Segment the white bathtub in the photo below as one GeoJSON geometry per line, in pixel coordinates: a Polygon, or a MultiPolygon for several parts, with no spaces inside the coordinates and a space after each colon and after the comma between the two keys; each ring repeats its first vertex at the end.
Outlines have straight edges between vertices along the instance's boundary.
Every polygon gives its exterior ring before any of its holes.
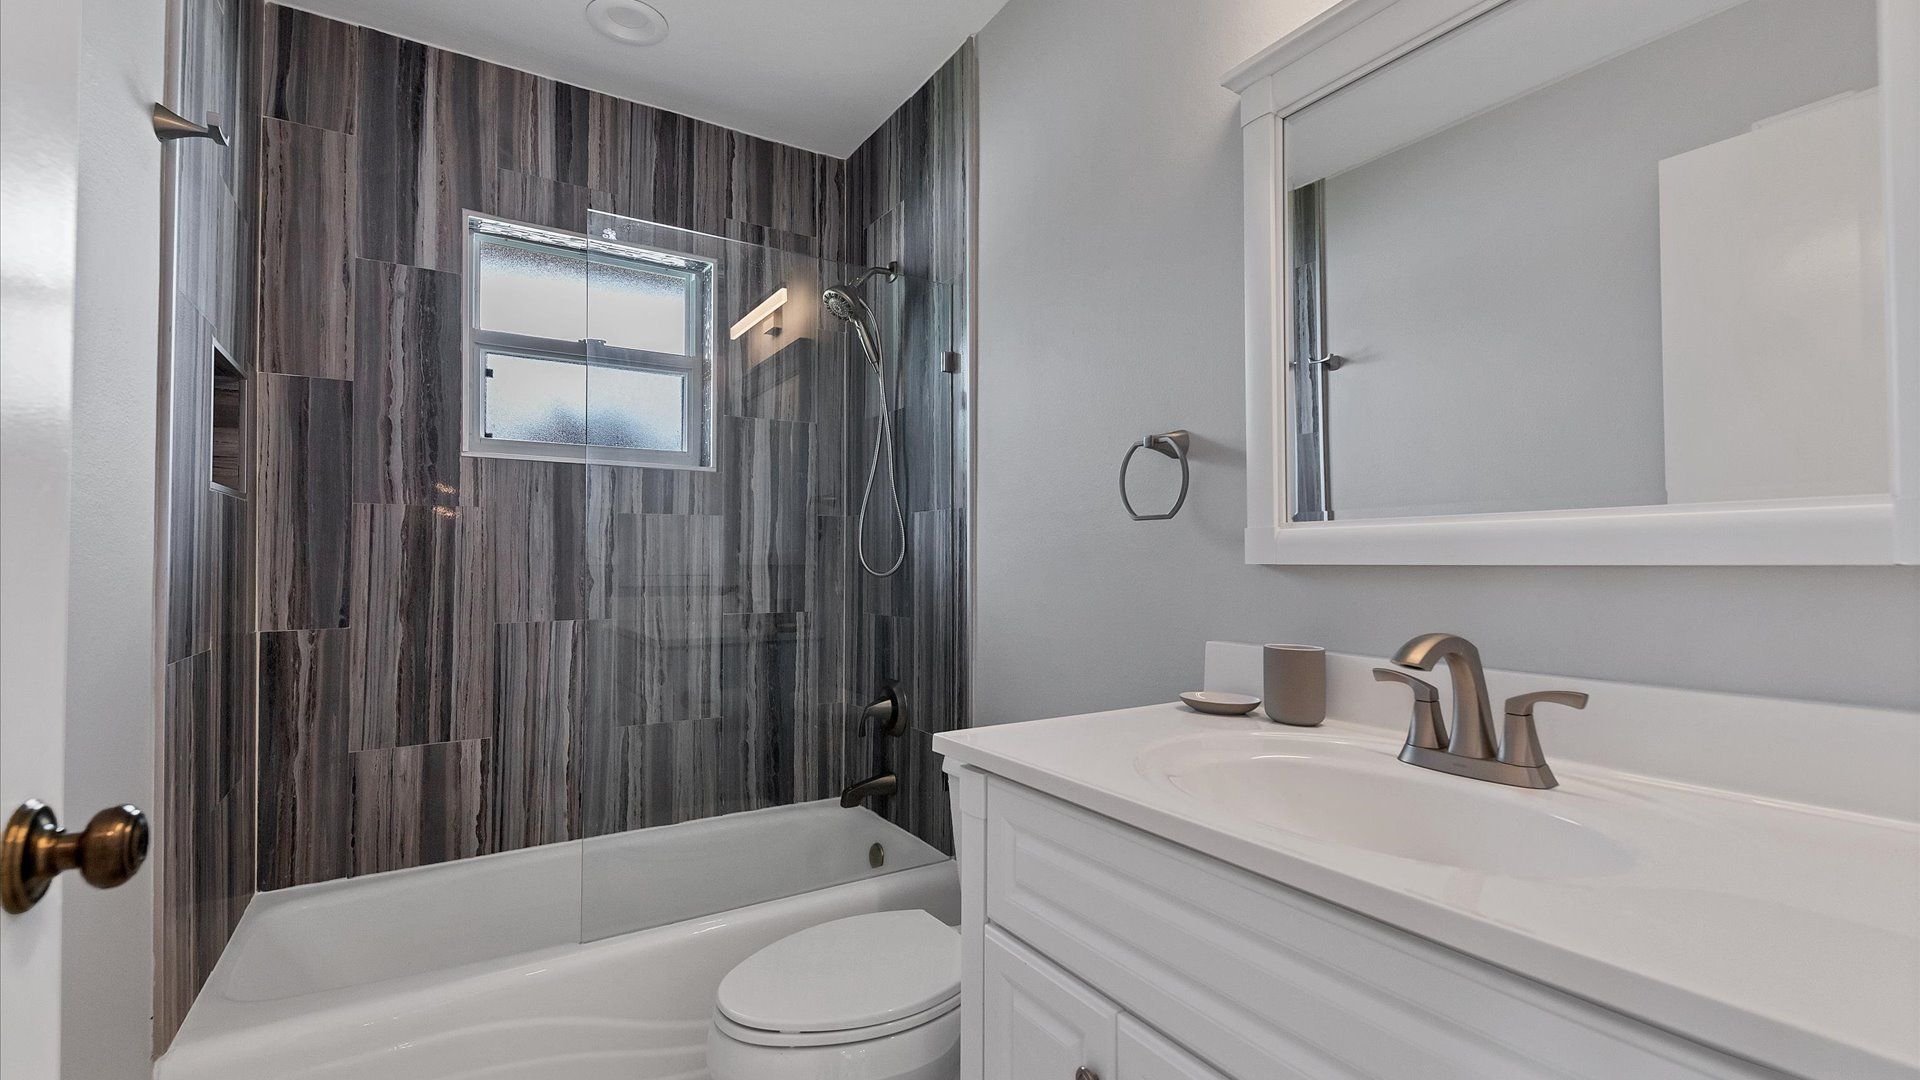
{"type": "Polygon", "coordinates": [[[698,1080],[705,1077],[704,1042],[714,994],[726,971],[760,947],[808,925],[867,911],[922,907],[951,924],[959,921],[957,873],[937,851],[871,813],[824,801],[263,894],[254,900],[155,1074],[158,1080],[550,1080],[698,1080]],[[883,845],[887,865],[869,868],[872,845],[883,845]]]}

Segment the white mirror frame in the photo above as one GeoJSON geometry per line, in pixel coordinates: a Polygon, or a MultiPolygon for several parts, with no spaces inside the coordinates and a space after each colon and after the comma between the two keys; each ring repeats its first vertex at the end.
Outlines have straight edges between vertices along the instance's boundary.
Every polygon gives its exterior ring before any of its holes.
{"type": "Polygon", "coordinates": [[[1508,0],[1344,0],[1229,73],[1223,85],[1241,95],[1244,180],[1248,523],[1244,561],[1255,564],[1450,565],[1920,565],[1920,0],[1879,0],[1879,68],[1883,105],[1883,174],[1886,187],[1890,495],[1324,522],[1292,522],[1288,507],[1287,369],[1292,316],[1281,287],[1289,278],[1283,125],[1285,117],[1508,0]]]}

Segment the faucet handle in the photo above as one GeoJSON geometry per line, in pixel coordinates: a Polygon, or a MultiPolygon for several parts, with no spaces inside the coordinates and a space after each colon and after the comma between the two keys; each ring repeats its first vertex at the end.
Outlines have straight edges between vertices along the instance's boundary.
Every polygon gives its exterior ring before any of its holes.
{"type": "Polygon", "coordinates": [[[1590,698],[1588,694],[1579,691],[1554,690],[1535,692],[1508,698],[1505,703],[1505,712],[1509,715],[1531,715],[1535,705],[1543,703],[1564,705],[1576,709],[1584,709],[1590,698]]]}
{"type": "Polygon", "coordinates": [[[1444,751],[1449,741],[1441,715],[1438,691],[1433,685],[1400,669],[1382,667],[1372,669],[1375,680],[1381,682],[1397,682],[1407,686],[1413,692],[1414,702],[1409,724],[1408,745],[1444,751]]]}
{"type": "Polygon", "coordinates": [[[1532,711],[1537,704],[1556,704],[1582,710],[1590,700],[1588,693],[1575,691],[1556,690],[1533,692],[1506,699],[1503,736],[1499,751],[1499,760],[1518,766],[1544,766],[1545,762],[1539,744],[1532,711]]]}
{"type": "Polygon", "coordinates": [[[1438,691],[1433,685],[1402,670],[1395,668],[1377,667],[1371,670],[1376,682],[1398,682],[1408,686],[1412,690],[1417,701],[1438,702],[1438,691]]]}

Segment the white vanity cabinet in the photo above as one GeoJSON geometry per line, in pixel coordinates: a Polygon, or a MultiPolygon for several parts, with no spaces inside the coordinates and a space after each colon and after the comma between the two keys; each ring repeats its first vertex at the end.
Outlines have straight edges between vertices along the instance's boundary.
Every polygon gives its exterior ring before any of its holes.
{"type": "Polygon", "coordinates": [[[991,1076],[1022,1077],[1060,1077],[1072,1080],[1225,1080],[1221,1074],[1121,1010],[1102,995],[995,927],[985,931],[984,994],[986,1073],[991,1076]]]}
{"type": "Polygon", "coordinates": [[[1785,1077],[1364,917],[1072,804],[971,767],[949,764],[963,883],[964,1003],[963,1080],[1476,1080],[1756,1080],[1785,1077]]]}
{"type": "Polygon", "coordinates": [[[1132,1017],[1124,1015],[1119,1018],[1118,1074],[1130,1080],[1226,1080],[1221,1074],[1132,1017]]]}
{"type": "Polygon", "coordinates": [[[999,930],[991,927],[985,934],[984,977],[986,1075],[1013,1077],[1056,1077],[1072,1080],[1081,1069],[1103,1078],[1116,1075],[1119,1010],[1113,1003],[999,930]]]}

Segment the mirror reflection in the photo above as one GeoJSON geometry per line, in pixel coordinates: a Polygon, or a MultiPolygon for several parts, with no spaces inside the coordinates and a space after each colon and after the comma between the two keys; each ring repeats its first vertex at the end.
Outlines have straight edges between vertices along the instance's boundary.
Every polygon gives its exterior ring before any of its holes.
{"type": "Polygon", "coordinates": [[[1286,118],[1284,147],[1292,266],[1290,513],[1305,521],[1871,495],[1889,490],[1882,198],[1874,0],[1514,0],[1286,118]]]}

